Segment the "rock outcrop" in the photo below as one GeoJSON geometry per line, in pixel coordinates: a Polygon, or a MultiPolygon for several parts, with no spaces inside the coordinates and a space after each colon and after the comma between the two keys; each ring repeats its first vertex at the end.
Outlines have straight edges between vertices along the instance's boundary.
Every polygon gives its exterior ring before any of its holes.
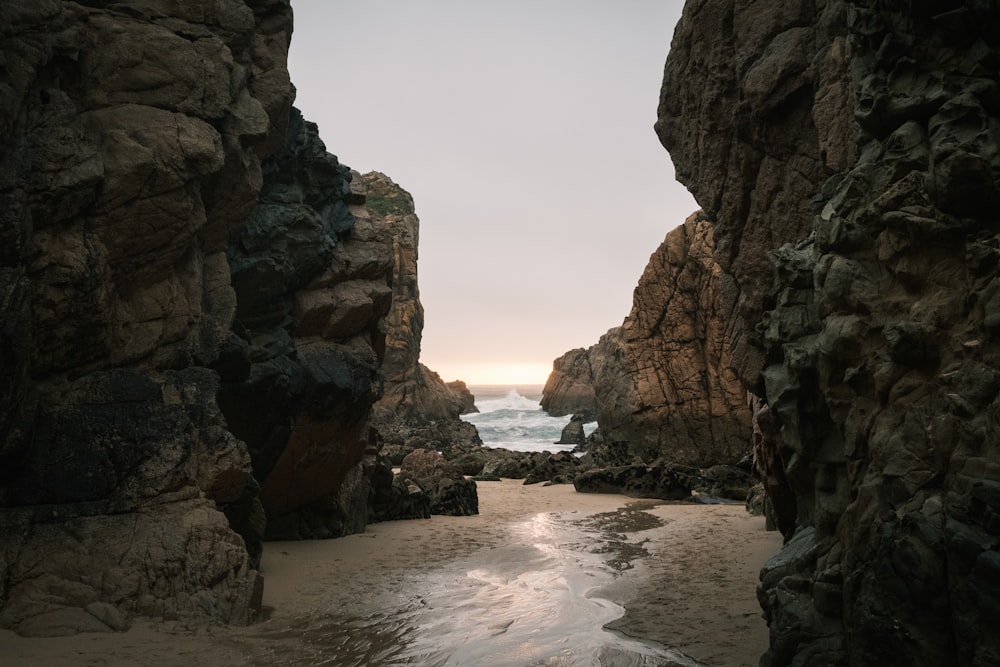
{"type": "MultiPolygon", "coordinates": [[[[247,443],[253,462],[254,478],[266,519],[263,538],[276,539],[327,538],[364,530],[372,469],[376,464],[377,442],[371,431],[371,410],[380,393],[379,364],[385,348],[384,318],[391,304],[392,256],[372,252],[362,189],[352,188],[350,170],[327,152],[316,127],[293,108],[283,149],[264,164],[265,178],[259,204],[229,244],[228,255],[237,302],[234,335],[225,348],[224,363],[216,364],[224,381],[219,400],[232,432],[247,443]]],[[[248,544],[258,544],[262,536],[243,532],[248,544]]],[[[246,526],[235,511],[229,511],[235,525],[246,526]]]]}
{"type": "Polygon", "coordinates": [[[771,646],[761,665],[985,665],[1000,662],[1000,638],[992,630],[1000,603],[1000,285],[1000,229],[995,211],[1000,200],[1000,8],[997,3],[768,2],[745,6],[722,0],[690,1],[675,34],[665,73],[657,130],[679,173],[715,226],[717,260],[739,288],[739,325],[734,332],[735,365],[746,385],[766,403],[755,411],[767,420],[755,433],[758,463],[765,471],[776,514],[788,541],[764,569],[759,594],[771,632],[771,646]]]}
{"type": "Polygon", "coordinates": [[[464,383],[445,383],[439,375],[420,363],[420,347],[424,321],[424,310],[419,298],[417,272],[419,225],[411,195],[382,173],[372,172],[364,175],[363,180],[367,193],[367,205],[377,237],[388,243],[387,249],[393,261],[392,280],[392,305],[386,320],[386,351],[383,365],[384,393],[376,405],[378,420],[400,420],[407,423],[423,423],[446,419],[455,420],[461,415],[475,410],[473,398],[464,383]]]}
{"type": "Polygon", "coordinates": [[[554,417],[577,414],[582,414],[587,422],[595,421],[597,416],[594,389],[594,374],[591,364],[589,350],[585,348],[578,348],[569,351],[553,361],[553,369],[548,377],[544,387],[540,405],[545,412],[554,417]]]}
{"type": "Polygon", "coordinates": [[[633,294],[633,308],[621,327],[611,329],[591,349],[571,351],[558,360],[549,381],[551,402],[569,401],[569,390],[581,397],[587,384],[596,409],[600,432],[605,442],[626,443],[631,459],[648,463],[664,457],[679,464],[701,466],[736,463],[748,453],[753,422],[744,388],[732,369],[734,362],[730,344],[736,293],[730,277],[723,273],[713,257],[712,225],[697,213],[668,234],[659,248],[654,252],[633,294]]]}
{"type": "MultiPolygon", "coordinates": [[[[391,264],[392,303],[385,322],[385,356],[382,366],[384,391],[374,410],[374,424],[384,445],[384,451],[391,461],[399,464],[408,453],[418,449],[435,450],[444,453],[450,458],[458,452],[481,446],[482,442],[474,426],[460,419],[460,415],[476,411],[473,396],[463,381],[445,383],[439,375],[420,363],[421,340],[424,322],[424,312],[419,297],[417,272],[419,225],[411,195],[383,174],[371,171],[362,178],[362,186],[366,193],[371,231],[370,252],[388,258],[391,264]]],[[[436,508],[445,506],[439,503],[431,503],[436,508]]]]}
{"type": "Polygon", "coordinates": [[[260,603],[260,582],[243,539],[230,528],[221,508],[238,502],[252,481],[247,447],[229,432],[216,401],[220,377],[207,367],[219,361],[237,307],[225,251],[229,236],[253,210],[261,184],[261,160],[281,147],[292,93],[285,64],[291,29],[291,8],[283,0],[227,0],[210,4],[172,3],[168,13],[148,2],[124,6],[52,1],[7,3],[0,17],[0,46],[4,71],[0,100],[0,431],[0,626],[39,635],[126,628],[134,614],[248,623],[260,603]]]}
{"type": "Polygon", "coordinates": [[[429,514],[465,516],[478,514],[478,495],[475,481],[464,477],[460,469],[452,463],[446,460],[439,451],[416,449],[404,458],[398,476],[408,484],[414,483],[427,494],[429,501],[429,514]]]}
{"type": "Polygon", "coordinates": [[[585,416],[581,414],[574,414],[568,424],[562,429],[559,440],[553,444],[572,444],[582,448],[586,443],[586,434],[584,428],[585,420],[585,416]]]}
{"type": "Polygon", "coordinates": [[[634,292],[632,309],[622,326],[601,338],[594,368],[599,427],[605,440],[628,442],[632,452],[647,463],[663,456],[678,464],[702,466],[737,463],[748,452],[752,421],[744,389],[732,369],[731,328],[736,295],[730,278],[723,273],[713,258],[712,225],[697,213],[668,234],[652,256],[634,292]]]}

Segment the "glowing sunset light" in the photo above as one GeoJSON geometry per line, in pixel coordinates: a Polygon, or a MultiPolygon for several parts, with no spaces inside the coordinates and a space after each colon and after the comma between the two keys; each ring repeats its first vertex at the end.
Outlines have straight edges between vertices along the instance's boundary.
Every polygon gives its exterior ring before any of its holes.
{"type": "Polygon", "coordinates": [[[449,381],[457,379],[463,380],[468,385],[544,385],[552,369],[552,363],[532,362],[505,363],[501,362],[489,363],[478,362],[474,363],[448,362],[436,361],[432,369],[439,373],[444,380],[449,381]]]}

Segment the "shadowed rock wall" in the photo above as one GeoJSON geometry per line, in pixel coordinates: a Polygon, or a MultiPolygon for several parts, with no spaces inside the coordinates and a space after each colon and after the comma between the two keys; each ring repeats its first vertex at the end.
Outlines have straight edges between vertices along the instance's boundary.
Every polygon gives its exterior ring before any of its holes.
{"type": "Polygon", "coordinates": [[[0,398],[0,625],[29,634],[62,634],[79,630],[124,629],[132,614],[197,617],[233,622],[249,622],[259,605],[260,583],[244,543],[216,508],[239,499],[252,475],[247,449],[228,430],[215,401],[220,378],[209,369],[228,340],[236,303],[225,255],[227,239],[254,207],[261,184],[260,160],[281,145],[292,93],[285,64],[291,29],[289,3],[277,0],[91,5],[53,1],[6,3],[0,17],[0,46],[4,73],[0,87],[0,398]]]}
{"type": "Polygon", "coordinates": [[[738,3],[708,0],[687,4],[667,62],[657,130],[677,165],[677,172],[715,223],[719,261],[740,289],[743,355],[736,362],[744,381],[766,401],[755,437],[758,461],[785,496],[774,505],[783,515],[787,545],[763,570],[759,593],[771,631],[771,646],[761,665],[988,665],[1000,661],[1000,640],[992,630],[1000,600],[1000,336],[1000,226],[996,213],[1000,187],[1000,10],[996,2],[947,3],[801,2],[738,3]]]}
{"type": "Polygon", "coordinates": [[[540,402],[542,409],[550,415],[555,417],[576,414],[583,414],[586,421],[596,420],[596,397],[594,393],[594,376],[590,358],[590,350],[586,348],[577,348],[567,352],[553,361],[553,369],[547,379],[540,402]]]}
{"type": "Polygon", "coordinates": [[[233,433],[247,443],[267,527],[251,519],[258,514],[255,489],[248,489],[241,505],[228,508],[228,513],[250,545],[259,544],[261,527],[269,539],[326,538],[362,531],[366,523],[370,472],[375,463],[376,443],[370,432],[371,407],[382,391],[379,368],[385,345],[384,317],[391,302],[391,257],[372,257],[363,229],[354,240],[356,220],[365,218],[362,190],[352,190],[350,170],[327,152],[316,127],[293,108],[283,149],[264,163],[265,178],[259,204],[229,245],[228,256],[238,303],[232,337],[217,365],[225,383],[219,400],[233,433]]]}

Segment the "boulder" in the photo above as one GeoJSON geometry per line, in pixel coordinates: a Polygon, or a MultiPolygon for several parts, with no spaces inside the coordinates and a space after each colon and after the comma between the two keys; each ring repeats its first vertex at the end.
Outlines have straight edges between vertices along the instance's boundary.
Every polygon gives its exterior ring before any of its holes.
{"type": "Polygon", "coordinates": [[[659,248],[653,253],[634,292],[632,309],[622,326],[611,329],[590,349],[571,351],[556,361],[549,379],[550,405],[560,405],[557,396],[579,395],[586,384],[603,439],[611,443],[625,443],[631,458],[647,463],[663,457],[683,464],[699,466],[735,464],[748,453],[753,417],[746,398],[746,390],[733,370],[734,360],[730,337],[737,297],[732,278],[722,271],[714,256],[713,225],[699,212],[668,233],[659,248]]]}
{"type": "Polygon", "coordinates": [[[414,482],[427,493],[430,501],[429,509],[431,514],[465,516],[478,514],[478,497],[475,481],[464,477],[459,469],[446,460],[440,452],[418,449],[405,456],[399,473],[405,480],[414,482]]]}
{"type": "Polygon", "coordinates": [[[390,468],[381,468],[373,479],[372,489],[369,498],[369,521],[374,522],[396,520],[430,518],[431,500],[427,492],[414,480],[403,474],[394,474],[390,468]]]}

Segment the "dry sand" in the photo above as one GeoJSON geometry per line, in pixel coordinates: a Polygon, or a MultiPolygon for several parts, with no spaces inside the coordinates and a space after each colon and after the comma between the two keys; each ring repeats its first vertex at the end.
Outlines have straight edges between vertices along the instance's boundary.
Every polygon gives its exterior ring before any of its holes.
{"type": "MultiPolygon", "coordinates": [[[[612,494],[577,494],[571,486],[523,486],[519,480],[479,483],[480,515],[472,517],[448,517],[374,524],[363,534],[327,541],[267,543],[261,570],[265,576],[264,621],[246,628],[185,627],[181,624],[138,622],[126,634],[88,634],[59,638],[24,638],[0,630],[0,665],[37,666],[126,665],[193,666],[340,664],[335,661],[324,662],[319,645],[330,628],[321,620],[335,618],[337,608],[371,600],[373,592],[397,593],[408,585],[415,570],[426,570],[498,545],[510,534],[504,527],[546,512],[576,512],[582,517],[616,511],[637,501],[612,494]]],[[[650,555],[632,561],[632,566],[600,593],[626,607],[626,615],[609,626],[629,636],[657,641],[712,667],[753,666],[767,645],[767,631],[756,600],[755,587],[760,566],[782,545],[779,534],[764,531],[763,518],[748,516],[740,505],[660,504],[640,500],[638,507],[660,518],[664,525],[637,533],[635,539],[650,555]]]]}

